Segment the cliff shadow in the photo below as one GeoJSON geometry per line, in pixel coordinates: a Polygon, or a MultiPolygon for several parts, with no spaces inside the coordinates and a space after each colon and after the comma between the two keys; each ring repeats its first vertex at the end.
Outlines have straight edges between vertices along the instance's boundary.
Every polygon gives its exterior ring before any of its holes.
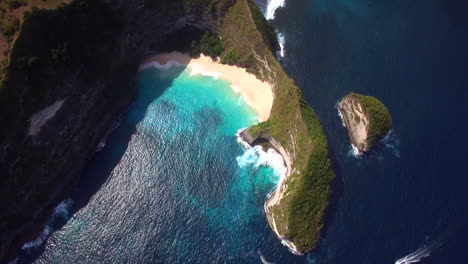
{"type": "Polygon", "coordinates": [[[137,96],[127,110],[117,120],[114,126],[107,135],[104,148],[94,154],[85,166],[79,178],[75,181],[70,189],[69,196],[65,196],[66,200],[59,205],[51,214],[43,232],[33,243],[33,246],[19,252],[16,264],[27,263],[32,263],[38,259],[44,251],[48,237],[67,224],[68,220],[77,212],[88,204],[91,199],[102,187],[109,178],[113,170],[119,163],[127,150],[130,140],[137,130],[137,126],[144,118],[147,113],[148,106],[163,94],[168,88],[172,86],[174,80],[184,71],[186,67],[174,67],[160,74],[153,74],[145,71],[155,71],[154,67],[137,73],[139,76],[137,80],[138,89],[137,96]],[[142,81],[146,82],[142,88],[142,81]]]}

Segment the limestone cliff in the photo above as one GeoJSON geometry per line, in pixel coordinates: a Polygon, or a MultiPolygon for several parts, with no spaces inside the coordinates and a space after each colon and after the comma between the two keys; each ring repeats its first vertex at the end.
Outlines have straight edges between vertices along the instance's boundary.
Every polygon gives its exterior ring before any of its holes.
{"type": "Polygon", "coordinates": [[[387,108],[378,100],[374,97],[351,93],[342,99],[338,106],[340,112],[348,130],[351,143],[361,152],[369,151],[375,143],[381,139],[388,133],[391,128],[392,123],[390,115],[387,108]]]}
{"type": "Polygon", "coordinates": [[[276,45],[274,31],[251,0],[76,0],[56,10],[37,10],[27,14],[11,53],[11,59],[0,88],[0,192],[0,264],[12,259],[20,245],[38,234],[51,210],[66,196],[71,185],[79,176],[88,159],[92,156],[100,142],[131,101],[136,92],[134,80],[139,63],[146,58],[159,52],[187,49],[198,35],[197,31],[210,31],[221,37],[224,49],[220,56],[223,61],[243,67],[261,79],[273,85],[275,99],[269,121],[248,129],[255,139],[262,132],[271,136],[273,144],[284,147],[284,153],[291,157],[290,175],[281,190],[288,188],[277,207],[273,207],[268,215],[271,224],[274,216],[279,236],[295,242],[298,252],[302,253],[313,248],[317,242],[330,192],[329,185],[334,176],[331,169],[326,136],[315,113],[305,101],[300,90],[288,76],[274,56],[276,45]]]}

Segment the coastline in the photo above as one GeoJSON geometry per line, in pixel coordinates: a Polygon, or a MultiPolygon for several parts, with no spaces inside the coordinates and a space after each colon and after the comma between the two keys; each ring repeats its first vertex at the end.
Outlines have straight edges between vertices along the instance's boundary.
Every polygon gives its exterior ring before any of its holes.
{"type": "Polygon", "coordinates": [[[167,69],[177,66],[187,66],[190,70],[192,75],[200,74],[213,77],[214,79],[221,78],[231,83],[231,88],[237,93],[241,94],[246,103],[250,106],[257,112],[260,122],[266,121],[270,116],[271,111],[273,104],[273,95],[272,86],[268,83],[260,80],[254,75],[239,67],[220,63],[202,54],[199,58],[195,59],[191,58],[188,54],[177,52],[171,52],[169,53],[162,53],[151,57],[143,62],[140,66],[140,71],[150,68],[167,69]]]}
{"type": "MultiPolygon", "coordinates": [[[[292,166],[290,154],[282,147],[280,143],[270,136],[266,140],[271,145],[271,149],[282,157],[283,161],[283,165],[285,168],[285,173],[280,176],[280,180],[274,190],[268,194],[267,198],[264,204],[264,210],[269,224],[272,230],[277,236],[280,240],[282,244],[288,248],[290,252],[296,255],[301,255],[297,248],[292,241],[286,239],[280,235],[277,229],[274,217],[272,217],[272,213],[268,209],[273,206],[278,204],[283,197],[283,193],[287,190],[287,186],[285,183],[287,179],[291,174],[292,166]]],[[[256,145],[255,142],[256,141],[248,131],[248,129],[241,129],[236,135],[237,141],[242,147],[247,149],[256,145]]]]}
{"type": "MultiPolygon", "coordinates": [[[[349,127],[348,121],[346,118],[344,113],[343,113],[338,101],[338,103],[336,105],[338,116],[341,118],[343,127],[345,127],[348,131],[348,125],[349,127]]],[[[353,139],[354,138],[350,137],[350,143],[352,151],[353,156],[357,158],[360,158],[364,153],[358,149],[354,143],[353,139]]],[[[349,130],[348,133],[349,135],[349,130]]]]}
{"type": "MultiPolygon", "coordinates": [[[[191,75],[195,75],[199,74],[223,79],[231,83],[231,87],[236,93],[240,93],[248,105],[252,107],[257,113],[259,117],[259,122],[265,121],[269,118],[273,103],[273,94],[271,85],[265,82],[260,81],[256,76],[248,72],[243,68],[235,66],[222,64],[202,54],[200,58],[194,59],[187,54],[176,52],[162,53],[151,57],[146,60],[140,65],[139,70],[140,71],[150,68],[155,68],[165,70],[175,67],[185,66],[189,68],[191,75]]],[[[282,147],[280,143],[270,136],[267,140],[271,145],[273,151],[279,154],[282,158],[285,171],[282,175],[276,187],[268,196],[264,204],[264,210],[271,228],[283,244],[294,254],[300,255],[299,251],[292,241],[286,239],[280,235],[276,227],[275,220],[269,214],[268,208],[279,203],[283,195],[287,188],[285,182],[291,173],[292,169],[292,160],[290,154],[282,147]]],[[[247,131],[247,129],[241,129],[236,135],[238,143],[244,148],[247,149],[254,146],[254,139],[247,131]]]]}

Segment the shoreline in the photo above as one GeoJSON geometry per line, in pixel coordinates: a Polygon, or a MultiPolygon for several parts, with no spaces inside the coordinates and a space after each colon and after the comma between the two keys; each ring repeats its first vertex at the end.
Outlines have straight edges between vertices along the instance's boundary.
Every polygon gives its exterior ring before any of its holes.
{"type": "MultiPolygon", "coordinates": [[[[283,194],[287,188],[287,185],[284,184],[286,180],[291,174],[291,159],[290,155],[275,139],[271,137],[268,141],[271,145],[273,150],[281,156],[283,160],[283,165],[287,171],[283,174],[285,175],[280,175],[280,180],[276,186],[274,190],[267,194],[267,198],[264,204],[264,210],[268,223],[273,231],[279,239],[282,244],[288,248],[290,252],[296,255],[301,255],[292,241],[290,241],[281,236],[277,230],[276,224],[274,218],[269,214],[268,208],[275,205],[279,203],[283,196],[283,194]]],[[[237,142],[245,149],[253,147],[254,138],[248,133],[247,129],[240,129],[236,134],[237,142]]]]}
{"type": "MultiPolygon", "coordinates": [[[[338,116],[341,118],[343,127],[345,127],[348,131],[348,136],[349,134],[348,126],[349,126],[347,118],[345,117],[345,113],[343,113],[339,103],[340,103],[339,101],[336,105],[338,116]]],[[[359,158],[364,154],[364,153],[357,148],[354,143],[352,137],[350,137],[350,143],[354,157],[359,158]]]]}
{"type": "Polygon", "coordinates": [[[243,68],[225,64],[215,61],[209,57],[202,54],[198,59],[191,58],[188,54],[177,52],[171,52],[169,53],[162,53],[151,57],[146,60],[140,65],[139,70],[140,71],[150,68],[154,68],[166,70],[172,67],[181,66],[186,66],[191,70],[190,75],[201,75],[210,76],[216,79],[221,78],[231,83],[231,87],[234,91],[242,96],[246,103],[256,111],[260,122],[266,121],[270,115],[274,99],[272,87],[269,83],[260,80],[254,75],[248,72],[243,68]]]}

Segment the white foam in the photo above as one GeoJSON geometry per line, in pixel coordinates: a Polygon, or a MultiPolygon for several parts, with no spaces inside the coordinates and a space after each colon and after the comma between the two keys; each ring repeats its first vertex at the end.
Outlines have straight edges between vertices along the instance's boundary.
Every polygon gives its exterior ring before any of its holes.
{"type": "Polygon", "coordinates": [[[394,264],[405,264],[416,263],[422,260],[422,259],[430,256],[431,251],[438,247],[441,244],[436,243],[432,243],[432,244],[422,246],[414,252],[413,252],[406,256],[397,260],[394,264]]]}
{"type": "Polygon", "coordinates": [[[350,153],[355,157],[358,158],[362,157],[363,153],[363,152],[360,151],[357,147],[352,144],[351,145],[351,149],[350,153]]]}
{"type": "Polygon", "coordinates": [[[252,166],[256,168],[263,166],[268,166],[273,168],[276,173],[282,178],[286,175],[287,169],[285,165],[284,167],[284,162],[282,156],[273,149],[271,148],[267,150],[267,152],[263,151],[262,146],[254,146],[254,147],[246,150],[242,156],[237,157],[237,160],[239,167],[244,168],[242,167],[252,166]]]}
{"type": "Polygon", "coordinates": [[[274,264],[274,262],[270,262],[266,260],[266,258],[262,255],[260,251],[258,251],[259,256],[260,254],[260,259],[263,264],[274,264]]]}
{"type": "Polygon", "coordinates": [[[220,72],[207,70],[201,65],[193,63],[194,64],[190,64],[190,73],[192,76],[195,75],[201,75],[213,77],[215,79],[219,79],[222,75],[220,72]]]}
{"type": "Polygon", "coordinates": [[[241,133],[245,130],[247,129],[245,128],[241,128],[243,129],[239,129],[236,134],[236,141],[237,141],[239,145],[241,145],[244,150],[250,149],[251,148],[250,144],[243,140],[242,139],[240,136],[240,132],[241,133]]]}
{"type": "Polygon", "coordinates": [[[340,118],[342,122],[343,127],[346,127],[346,122],[345,124],[344,118],[340,110],[339,109],[339,103],[338,101],[335,105],[336,110],[337,108],[338,115],[340,118]]]}
{"type": "Polygon", "coordinates": [[[275,18],[275,14],[276,10],[280,7],[284,7],[285,5],[285,0],[268,0],[268,2],[265,14],[264,15],[267,20],[271,20],[275,18]]]}
{"type": "Polygon", "coordinates": [[[277,40],[279,44],[279,49],[276,53],[278,60],[280,60],[285,57],[285,43],[286,39],[284,34],[279,32],[277,34],[277,40]]]}
{"type": "Polygon", "coordinates": [[[262,166],[268,166],[274,169],[275,173],[277,173],[280,177],[279,182],[282,182],[286,176],[287,170],[283,157],[277,152],[272,148],[268,149],[265,153],[260,145],[252,147],[246,142],[241,139],[239,134],[244,130],[239,130],[237,134],[237,142],[246,150],[242,156],[237,157],[237,160],[239,167],[253,166],[255,168],[262,166]]]}
{"type": "Polygon", "coordinates": [[[52,226],[54,221],[57,217],[62,217],[60,218],[68,219],[69,217],[69,210],[73,203],[73,200],[69,199],[66,199],[55,208],[49,220],[40,236],[35,239],[35,240],[28,242],[23,245],[21,249],[23,250],[27,250],[38,247],[38,246],[42,245],[49,235],[54,231],[52,226]]]}
{"type": "Polygon", "coordinates": [[[170,60],[163,64],[162,64],[157,61],[153,61],[140,65],[139,70],[140,71],[142,71],[151,68],[156,68],[162,70],[167,70],[173,67],[179,67],[183,66],[182,64],[175,60],[170,60]]]}
{"type": "MultiPolygon", "coordinates": [[[[168,70],[174,67],[178,67],[185,66],[187,65],[182,64],[175,60],[170,60],[165,63],[161,64],[160,62],[156,61],[154,61],[142,64],[139,68],[139,72],[150,68],[155,68],[161,70],[168,70]]],[[[215,79],[219,79],[222,75],[220,72],[207,70],[202,65],[194,63],[191,64],[187,66],[189,66],[190,74],[191,76],[196,75],[210,76],[211,77],[215,79]]]]}
{"type": "Polygon", "coordinates": [[[292,253],[296,255],[301,255],[296,249],[296,247],[288,241],[282,238],[281,239],[281,243],[288,248],[288,250],[292,253]]]}
{"type": "Polygon", "coordinates": [[[104,149],[105,148],[107,139],[110,134],[120,125],[120,121],[116,121],[118,122],[114,122],[112,126],[108,131],[100,142],[98,146],[95,151],[96,152],[98,152],[104,149]]]}

